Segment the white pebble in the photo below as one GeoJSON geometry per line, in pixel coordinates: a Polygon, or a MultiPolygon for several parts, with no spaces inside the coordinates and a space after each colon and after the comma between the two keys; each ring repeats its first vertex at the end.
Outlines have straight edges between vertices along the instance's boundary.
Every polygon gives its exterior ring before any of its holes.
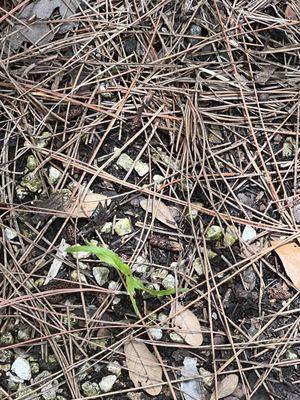
{"type": "Polygon", "coordinates": [[[128,172],[131,168],[134,162],[132,158],[126,154],[124,153],[122,154],[121,154],[116,163],[119,167],[123,168],[124,170],[128,172]]]}
{"type": "Polygon", "coordinates": [[[257,234],[255,229],[250,226],[246,225],[243,231],[242,235],[242,239],[247,242],[253,240],[256,236],[257,234]]]}
{"type": "Polygon", "coordinates": [[[152,339],[157,341],[162,339],[163,335],[162,329],[158,328],[150,328],[149,331],[149,333],[152,339]]]}
{"type": "Polygon", "coordinates": [[[139,176],[143,177],[145,175],[149,172],[149,165],[140,161],[137,161],[134,167],[135,171],[137,172],[139,176]]]}
{"type": "Polygon", "coordinates": [[[117,379],[118,378],[114,375],[108,375],[104,377],[103,377],[99,384],[100,390],[105,393],[110,392],[112,388],[117,379]]]}
{"type": "Polygon", "coordinates": [[[18,235],[15,229],[7,227],[5,229],[5,235],[8,240],[12,240],[16,238],[18,235]]]}
{"type": "Polygon", "coordinates": [[[30,380],[31,378],[31,370],[29,362],[25,359],[21,357],[17,357],[13,363],[11,369],[20,379],[26,380],[30,380]]]}
{"type": "Polygon", "coordinates": [[[121,373],[121,366],[118,361],[113,361],[108,364],[107,369],[110,373],[118,377],[121,373]]]}
{"type": "Polygon", "coordinates": [[[48,179],[49,184],[55,184],[60,178],[62,174],[61,173],[59,170],[51,166],[50,165],[48,179]]]}

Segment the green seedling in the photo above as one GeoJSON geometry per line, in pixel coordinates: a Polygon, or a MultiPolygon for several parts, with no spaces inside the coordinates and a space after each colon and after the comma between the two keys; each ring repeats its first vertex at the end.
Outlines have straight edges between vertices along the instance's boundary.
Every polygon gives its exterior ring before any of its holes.
{"type": "MultiPolygon", "coordinates": [[[[156,290],[147,288],[139,278],[133,276],[133,273],[129,265],[123,262],[115,252],[106,248],[88,244],[83,246],[73,246],[68,248],[67,253],[87,252],[91,253],[97,256],[101,262],[105,263],[113,267],[117,270],[124,276],[126,288],[130,298],[134,311],[139,317],[140,315],[136,302],[135,298],[135,294],[136,290],[140,290],[144,291],[148,293],[152,296],[157,297],[174,294],[176,291],[176,289],[161,290],[156,290]]],[[[184,289],[180,289],[179,291],[184,291],[184,289]]]]}

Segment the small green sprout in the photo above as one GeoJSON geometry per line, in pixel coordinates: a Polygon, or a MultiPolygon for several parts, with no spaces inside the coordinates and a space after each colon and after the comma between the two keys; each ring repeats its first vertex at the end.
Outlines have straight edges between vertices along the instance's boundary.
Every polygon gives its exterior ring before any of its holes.
{"type": "MultiPolygon", "coordinates": [[[[152,296],[157,297],[174,294],[176,291],[175,289],[161,290],[156,290],[147,288],[139,278],[133,276],[133,273],[129,265],[123,262],[115,252],[106,248],[88,244],[88,245],[79,246],[77,245],[67,248],[67,253],[87,252],[91,253],[97,256],[101,262],[105,263],[113,267],[117,270],[124,276],[126,288],[130,298],[134,311],[139,317],[140,315],[136,302],[135,297],[135,290],[142,290],[148,293],[152,296]]],[[[183,291],[184,289],[179,290],[183,291]]]]}

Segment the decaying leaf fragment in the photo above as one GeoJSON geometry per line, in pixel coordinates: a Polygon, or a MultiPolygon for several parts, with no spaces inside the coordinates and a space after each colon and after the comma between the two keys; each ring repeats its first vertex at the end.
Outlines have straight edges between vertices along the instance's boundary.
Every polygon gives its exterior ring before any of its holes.
{"type": "Polygon", "coordinates": [[[61,211],[55,213],[56,216],[64,218],[68,216],[75,218],[90,218],[100,201],[104,207],[106,201],[108,206],[110,203],[110,199],[106,196],[101,194],[93,193],[88,193],[83,200],[80,198],[74,199],[66,203],[61,211]],[[78,203],[75,206],[75,200],[78,203]]]}
{"type": "Polygon", "coordinates": [[[124,346],[124,351],[126,359],[126,364],[129,371],[129,375],[135,387],[139,388],[138,387],[150,385],[156,385],[151,387],[145,387],[144,389],[149,395],[156,396],[161,392],[162,388],[162,369],[156,357],[152,354],[144,343],[133,340],[128,342],[124,346]]]}
{"type": "Polygon", "coordinates": [[[202,382],[201,382],[199,374],[197,368],[197,358],[185,357],[183,363],[184,364],[181,370],[181,375],[185,380],[181,382],[181,388],[182,394],[185,400],[195,400],[193,399],[202,400],[207,400],[207,392],[202,382]],[[186,380],[188,377],[191,380],[186,380]]]}
{"type": "Polygon", "coordinates": [[[171,307],[170,316],[175,327],[175,332],[179,334],[184,339],[186,343],[192,346],[200,346],[203,341],[203,336],[198,318],[196,317],[194,313],[180,304],[173,303],[171,307]]]}
{"type": "Polygon", "coordinates": [[[177,224],[170,210],[161,200],[157,199],[142,199],[140,202],[141,207],[146,211],[150,213],[153,213],[155,218],[167,226],[173,229],[174,229],[178,228],[177,224]]]}
{"type": "Polygon", "coordinates": [[[63,33],[70,29],[74,26],[74,23],[69,23],[65,20],[72,16],[75,12],[80,2],[79,0],[36,0],[26,5],[17,15],[17,20],[22,22],[14,24],[8,36],[8,40],[12,48],[15,50],[19,49],[23,41],[28,41],[33,44],[42,44],[49,43],[54,37],[53,29],[49,26],[48,22],[56,8],[58,9],[63,21],[59,29],[59,33],[63,33]]]}
{"type": "Polygon", "coordinates": [[[237,387],[239,378],[238,375],[234,374],[228,374],[218,385],[218,391],[217,395],[215,390],[211,396],[210,400],[216,400],[221,399],[230,395],[234,392],[237,387]]]}
{"type": "MultiPolygon", "coordinates": [[[[299,264],[300,256],[300,246],[295,242],[291,242],[283,245],[275,249],[275,251],[280,258],[285,269],[286,273],[293,283],[296,288],[300,290],[300,262],[299,264]]],[[[276,245],[280,244],[280,240],[276,241],[272,241],[271,245],[276,245]]]]}

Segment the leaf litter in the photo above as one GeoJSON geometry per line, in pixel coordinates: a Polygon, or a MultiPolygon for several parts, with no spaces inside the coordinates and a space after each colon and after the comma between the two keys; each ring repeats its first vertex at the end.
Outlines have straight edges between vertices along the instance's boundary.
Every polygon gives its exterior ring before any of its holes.
{"type": "MultiPolygon", "coordinates": [[[[294,364],[299,352],[297,338],[299,299],[278,255],[266,248],[272,234],[297,237],[298,206],[286,200],[299,198],[298,142],[299,40],[299,1],[279,2],[174,1],[118,2],[77,1],[74,7],[63,10],[63,2],[32,0],[3,0],[0,11],[2,44],[0,142],[2,228],[0,279],[2,314],[0,340],[9,350],[7,362],[0,362],[7,368],[20,352],[25,352],[41,370],[55,354],[57,361],[52,379],[58,379],[62,399],[83,398],[88,385],[94,398],[103,396],[95,377],[110,372],[103,364],[99,372],[98,357],[123,361],[115,349],[129,338],[145,334],[152,327],[161,326],[161,338],[154,343],[165,368],[165,390],[160,396],[167,400],[175,398],[181,382],[173,383],[174,371],[181,368],[184,357],[192,354],[210,375],[214,369],[227,374],[241,366],[241,377],[252,399],[260,390],[266,399],[270,391],[281,398],[293,398],[292,387],[296,391],[298,377],[294,364]],[[129,267],[140,254],[146,259],[149,269],[136,280],[129,279],[129,291],[124,291],[126,280],[118,269],[110,268],[109,281],[102,287],[96,287],[92,272],[102,261],[93,255],[80,261],[70,257],[58,267],[61,280],[53,279],[43,286],[55,254],[49,254],[49,245],[59,248],[65,234],[66,242],[84,244],[87,237],[102,247],[113,250],[129,267]],[[136,227],[130,236],[117,236],[115,229],[97,230],[106,218],[99,204],[84,211],[80,208],[81,192],[75,196],[74,213],[64,201],[53,201],[54,191],[73,190],[75,185],[99,194],[111,191],[122,201],[112,206],[116,213],[109,225],[126,217],[136,227]],[[182,304],[191,304],[205,334],[205,344],[190,349],[182,337],[171,337],[161,318],[167,318],[170,297],[182,304]],[[144,285],[156,292],[163,288],[162,279],[149,283],[149,275],[161,269],[189,291],[169,294],[167,298],[154,296],[140,288],[144,285]],[[204,234],[209,226],[218,226],[223,233],[228,225],[235,227],[243,238],[225,248],[223,242],[208,241],[204,234]],[[113,148],[118,148],[135,160],[144,160],[148,166],[143,173],[126,176],[126,171],[117,167],[113,148]],[[94,363],[84,381],[74,380],[74,368],[84,361],[94,363]],[[41,188],[34,192],[22,185],[24,175],[40,180],[41,188]],[[158,206],[153,203],[153,212],[138,205],[140,196],[161,200],[158,206]],[[54,187],[47,180],[50,165],[63,174],[54,187]],[[199,255],[207,275],[196,275],[192,264],[199,255]],[[29,174],[24,169],[28,155],[36,161],[36,172],[29,174]],[[162,221],[155,217],[162,204],[167,207],[173,218],[165,214],[162,221]],[[8,226],[19,234],[10,242],[3,236],[8,226]],[[33,346],[22,346],[21,338],[29,330],[33,346]],[[263,374],[264,379],[252,380],[253,368],[263,374]],[[140,320],[132,308],[135,300],[140,314],[147,319],[140,320]],[[212,347],[218,352],[212,364],[212,347]],[[24,218],[22,210],[30,214],[31,219],[24,218]],[[81,285],[82,273],[87,283],[81,285]],[[288,376],[288,386],[281,377],[288,376]],[[46,196],[46,203],[37,203],[46,196]],[[238,24],[239,32],[231,28],[238,24]],[[216,254],[211,259],[206,252],[216,254]]],[[[31,397],[30,393],[17,393],[18,389],[31,390],[30,382],[12,388],[9,375],[4,373],[0,385],[5,397],[31,397]]],[[[125,372],[113,384],[114,398],[123,397],[122,389],[131,390],[133,385],[125,372]]]]}
{"type": "Polygon", "coordinates": [[[190,357],[185,357],[183,362],[183,366],[181,370],[181,375],[184,380],[180,385],[183,396],[185,400],[207,400],[207,391],[204,386],[200,379],[198,371],[196,366],[197,364],[197,359],[190,357]]]}
{"type": "MultiPolygon", "coordinates": [[[[275,251],[281,260],[286,273],[293,283],[296,288],[300,290],[300,262],[299,264],[300,256],[300,246],[294,242],[290,242],[276,248],[275,251]]],[[[274,246],[279,245],[282,241],[278,240],[277,241],[273,241],[270,243],[274,246]]]]}
{"type": "Polygon", "coordinates": [[[147,347],[143,342],[133,340],[128,342],[124,346],[124,350],[126,361],[126,366],[127,366],[130,378],[136,388],[143,387],[148,394],[152,396],[158,396],[162,389],[162,369],[156,357],[147,347]],[[155,385],[152,387],[144,387],[149,385],[155,385]]]}
{"type": "Polygon", "coordinates": [[[203,335],[201,329],[200,323],[198,319],[193,312],[186,308],[182,305],[174,302],[171,307],[170,313],[170,317],[174,326],[175,326],[174,331],[178,334],[184,339],[186,343],[192,346],[200,346],[203,341],[203,335]]]}

